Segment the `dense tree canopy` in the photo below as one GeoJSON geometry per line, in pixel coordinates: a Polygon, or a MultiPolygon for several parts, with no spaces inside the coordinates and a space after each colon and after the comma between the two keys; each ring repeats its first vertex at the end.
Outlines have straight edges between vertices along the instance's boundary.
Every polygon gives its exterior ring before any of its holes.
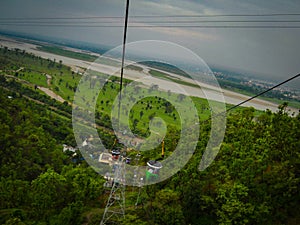
{"type": "MultiPolygon", "coordinates": [[[[204,171],[200,172],[198,167],[210,133],[210,123],[200,125],[200,136],[195,153],[185,167],[171,178],[159,184],[143,187],[140,194],[138,188],[126,187],[126,217],[119,224],[271,224],[300,224],[300,116],[290,117],[286,111],[286,104],[282,104],[276,114],[269,111],[258,113],[252,108],[246,108],[230,113],[227,118],[226,134],[220,150],[214,162],[204,171]]],[[[0,174],[0,224],[99,224],[109,193],[103,186],[105,180],[82,160],[72,160],[71,155],[62,152],[62,143],[76,147],[70,117],[71,108],[67,103],[61,104],[18,82],[14,79],[9,80],[0,75],[0,159],[1,163],[0,174]]],[[[165,157],[171,155],[180,138],[180,132],[175,126],[169,125],[165,140],[165,157]]],[[[150,159],[160,159],[161,145],[152,151],[143,152],[139,164],[145,164],[150,159]]],[[[106,146],[112,146],[115,138],[107,124],[106,129],[99,129],[99,134],[106,146]]],[[[61,64],[49,61],[47,66],[50,71],[53,67],[67,71],[61,64]]],[[[6,61],[0,62],[0,66],[20,67],[14,64],[12,59],[7,57],[6,61]]],[[[148,118],[145,110],[138,113],[133,128],[137,128],[138,119],[148,118]]],[[[98,112],[99,125],[110,120],[98,112]]],[[[166,113],[173,113],[173,108],[164,102],[166,113]]],[[[30,56],[42,64],[43,60],[30,56]]],[[[19,51],[15,54],[26,55],[19,51]]]]}

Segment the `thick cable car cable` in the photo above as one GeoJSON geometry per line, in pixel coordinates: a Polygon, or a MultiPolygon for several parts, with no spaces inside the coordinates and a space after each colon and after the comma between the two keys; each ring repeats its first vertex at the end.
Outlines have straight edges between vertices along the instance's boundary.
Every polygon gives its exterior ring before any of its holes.
{"type": "MultiPolygon", "coordinates": [[[[107,202],[100,225],[110,224],[112,222],[118,223],[119,219],[124,219],[125,215],[125,187],[126,183],[125,178],[125,168],[126,148],[121,152],[117,150],[112,150],[112,160],[114,161],[112,165],[114,175],[113,182],[111,190],[110,195],[107,202]]],[[[125,17],[124,28],[123,41],[121,69],[120,80],[118,110],[118,131],[120,127],[120,115],[122,96],[121,91],[122,93],[123,77],[124,71],[125,51],[127,32],[128,19],[129,5],[129,0],[126,0],[126,5],[125,17]]]]}

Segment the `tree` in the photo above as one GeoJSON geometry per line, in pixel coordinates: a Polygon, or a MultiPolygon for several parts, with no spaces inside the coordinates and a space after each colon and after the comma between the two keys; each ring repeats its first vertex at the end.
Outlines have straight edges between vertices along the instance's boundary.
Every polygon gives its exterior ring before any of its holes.
{"type": "Polygon", "coordinates": [[[249,224],[249,218],[254,214],[255,206],[248,202],[248,188],[241,184],[237,183],[232,184],[228,183],[219,186],[217,199],[218,207],[217,212],[219,224],[249,224]]]}
{"type": "Polygon", "coordinates": [[[63,208],[58,217],[57,220],[55,220],[54,224],[61,225],[59,224],[70,225],[77,225],[82,224],[83,219],[82,216],[83,206],[82,202],[78,201],[77,202],[69,204],[67,207],[63,208]]]}
{"type": "Polygon", "coordinates": [[[58,68],[60,68],[61,70],[62,66],[62,60],[59,60],[59,64],[58,68]]]}
{"type": "Polygon", "coordinates": [[[66,179],[69,186],[68,186],[70,201],[80,201],[84,203],[97,199],[102,192],[103,190],[103,186],[104,180],[100,178],[98,174],[91,168],[90,167],[86,168],[84,167],[78,166],[75,168],[65,167],[63,173],[62,173],[66,179]]]}
{"type": "Polygon", "coordinates": [[[151,203],[147,203],[146,207],[145,205],[146,210],[150,210],[150,217],[154,224],[176,224],[180,225],[185,224],[184,218],[181,206],[179,203],[179,194],[176,192],[172,190],[168,189],[164,189],[155,193],[155,198],[151,200],[150,198],[151,203]]]}
{"type": "Polygon", "coordinates": [[[155,111],[154,113],[151,113],[148,117],[149,120],[152,120],[156,115],[155,111]]]}
{"type": "Polygon", "coordinates": [[[182,94],[179,94],[177,97],[178,101],[181,102],[185,99],[186,96],[182,94]]]}
{"type": "Polygon", "coordinates": [[[26,224],[22,222],[20,218],[10,218],[10,219],[6,221],[4,225],[24,225],[26,224]]]}
{"type": "Polygon", "coordinates": [[[139,94],[140,90],[141,90],[141,87],[137,85],[135,85],[134,88],[135,94],[139,94]]]}
{"type": "Polygon", "coordinates": [[[158,85],[154,84],[152,84],[148,91],[150,93],[154,92],[152,91],[157,91],[159,87],[158,85]]]}
{"type": "Polygon", "coordinates": [[[138,122],[139,122],[139,120],[135,118],[133,121],[133,129],[136,130],[138,122]]]}
{"type": "Polygon", "coordinates": [[[141,110],[139,114],[140,114],[140,119],[143,117],[144,113],[142,110],[141,110]]]}
{"type": "Polygon", "coordinates": [[[22,206],[27,204],[29,199],[28,198],[29,186],[29,182],[20,180],[12,180],[9,178],[0,177],[0,193],[1,191],[0,200],[0,207],[1,209],[14,208],[22,207],[22,206]]]}
{"type": "Polygon", "coordinates": [[[43,217],[45,219],[49,219],[50,216],[58,212],[63,208],[64,208],[66,203],[65,199],[67,195],[66,183],[66,179],[61,175],[57,173],[52,169],[48,169],[45,173],[41,174],[38,178],[33,181],[31,185],[32,205],[34,212],[35,216],[39,218],[43,217]]]}

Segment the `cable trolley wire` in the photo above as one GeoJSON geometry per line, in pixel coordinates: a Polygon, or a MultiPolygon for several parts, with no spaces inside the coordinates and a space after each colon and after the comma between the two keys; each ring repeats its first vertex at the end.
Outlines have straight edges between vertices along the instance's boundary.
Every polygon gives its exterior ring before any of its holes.
{"type": "Polygon", "coordinates": [[[212,119],[220,116],[226,116],[227,113],[232,110],[254,99],[276,88],[286,83],[299,77],[300,76],[300,72],[299,74],[293,76],[288,79],[281,82],[271,87],[266,90],[259,93],[254,96],[251,97],[235,105],[234,105],[222,112],[218,113],[203,121],[202,122],[202,123],[206,123],[212,119]]]}
{"type": "MultiPolygon", "coordinates": [[[[197,14],[191,15],[133,15],[129,17],[131,18],[199,18],[226,17],[275,17],[290,16],[288,17],[295,16],[300,16],[300,13],[270,13],[266,14],[219,14],[201,15],[197,14]]],[[[121,19],[124,17],[120,16],[85,16],[81,17],[4,17],[0,18],[0,22],[2,20],[72,20],[79,19],[77,20],[96,19],[121,19]]]]}
{"type": "MultiPolygon", "coordinates": [[[[122,51],[122,57],[121,68],[120,81],[119,94],[118,111],[118,120],[120,120],[120,110],[122,97],[122,92],[123,78],[125,55],[125,50],[127,34],[128,20],[129,4],[129,0],[127,0],[126,5],[125,19],[124,26],[123,40],[122,51]]],[[[120,125],[120,121],[118,122],[120,125]]]]}
{"type": "MultiPolygon", "coordinates": [[[[224,29],[228,28],[232,29],[253,28],[259,28],[266,29],[270,28],[285,29],[296,29],[300,28],[300,18],[299,20],[300,13],[275,13],[271,14],[227,14],[205,15],[141,15],[131,16],[132,20],[127,26],[131,28],[217,28],[224,29]],[[227,17],[235,17],[240,19],[235,20],[224,19],[227,17]],[[219,18],[224,17],[221,21],[220,19],[215,20],[212,18],[219,18]],[[208,20],[203,20],[200,18],[211,18],[208,20]],[[262,17],[269,17],[263,20],[262,17]]],[[[20,17],[10,18],[0,18],[0,26],[11,26],[54,27],[87,28],[95,27],[96,28],[119,28],[123,27],[121,19],[123,18],[119,16],[91,16],[89,17],[38,17],[24,18],[20,17]]]]}
{"type": "MultiPolygon", "coordinates": [[[[177,21],[175,20],[153,21],[146,20],[142,21],[136,21],[130,22],[134,24],[140,23],[159,24],[165,24],[184,23],[300,23],[300,20],[181,20],[177,21]]],[[[51,21],[12,21],[0,22],[0,23],[7,24],[68,24],[72,25],[83,24],[121,24],[121,21],[114,21],[110,20],[112,21],[76,21],[78,22],[70,21],[59,21],[55,22],[51,21]]]]}
{"type": "MultiPolygon", "coordinates": [[[[300,25],[249,25],[243,26],[245,25],[129,25],[128,28],[204,28],[211,29],[209,28],[222,29],[273,29],[299,29],[300,25]]],[[[121,25],[87,25],[65,24],[16,24],[4,23],[0,23],[0,26],[8,25],[11,26],[22,26],[43,27],[60,27],[81,28],[94,28],[92,27],[99,28],[123,28],[123,26],[121,25]]]]}
{"type": "Polygon", "coordinates": [[[291,77],[288,79],[264,91],[260,92],[260,93],[241,102],[240,103],[233,106],[226,110],[226,112],[227,112],[236,108],[239,106],[243,105],[243,104],[252,100],[272,90],[290,81],[299,77],[300,75],[300,73],[296,75],[292,77],[291,77]]]}

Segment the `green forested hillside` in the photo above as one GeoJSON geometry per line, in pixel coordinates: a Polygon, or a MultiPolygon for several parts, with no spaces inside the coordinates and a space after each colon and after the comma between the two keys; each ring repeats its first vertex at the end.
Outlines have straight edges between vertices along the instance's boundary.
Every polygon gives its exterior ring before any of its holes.
{"type": "MultiPolygon", "coordinates": [[[[92,78],[87,76],[83,76],[79,73],[72,71],[70,67],[64,65],[62,61],[46,59],[42,58],[18,49],[10,49],[6,47],[0,47],[0,76],[0,82],[5,86],[9,85],[9,89],[19,92],[21,87],[16,81],[21,82],[36,89],[40,87],[46,88],[54,92],[65,100],[65,107],[56,105],[57,103],[54,99],[46,98],[45,95],[38,95],[38,92],[30,90],[22,86],[21,92],[25,95],[53,106],[58,107],[64,111],[71,112],[71,107],[66,106],[73,101],[74,93],[81,78],[85,81],[85,85],[81,86],[80,92],[87,94],[82,100],[86,105],[90,105],[95,98],[94,94],[98,91],[95,87],[104,81],[104,85],[97,99],[96,110],[96,118],[99,125],[111,128],[110,119],[113,104],[118,95],[119,85],[119,77],[113,76],[106,82],[107,75],[100,73],[96,73],[98,78],[92,78]],[[7,82],[3,77],[9,78],[11,82],[7,82]]],[[[181,126],[176,109],[168,101],[173,100],[179,102],[182,106],[186,103],[183,95],[170,92],[160,92],[157,85],[153,85],[149,90],[142,86],[132,86],[128,87],[127,91],[134,94],[133,99],[140,99],[130,112],[130,124],[137,135],[142,136],[147,136],[149,132],[145,125],[149,123],[149,118],[153,118],[155,115],[159,115],[169,124],[175,125],[177,127],[181,126]],[[153,97],[143,97],[150,93],[153,97]],[[167,102],[164,98],[168,99],[167,102]]],[[[209,107],[207,100],[194,97],[192,97],[199,114],[200,120],[204,120],[208,118],[210,114],[209,107]]],[[[124,78],[123,82],[125,86],[132,81],[124,78]]],[[[124,114],[130,109],[124,108],[121,113],[124,114]]],[[[190,110],[186,109],[184,113],[190,113],[190,110]]]]}
{"type": "Polygon", "coordinates": [[[1,224],[81,224],[81,215],[84,209],[94,204],[102,193],[103,189],[103,179],[99,176],[83,162],[72,162],[69,156],[62,152],[62,143],[70,144],[74,143],[71,124],[70,120],[59,115],[51,111],[46,110],[44,106],[7,91],[1,88],[0,102],[2,106],[0,110],[0,123],[1,131],[0,135],[1,151],[1,155],[0,206],[1,224]],[[18,223],[15,221],[23,221],[18,223]]]}
{"type": "MultiPolygon", "coordinates": [[[[208,123],[201,127],[201,137],[195,154],[185,168],[168,180],[161,183],[143,188],[137,207],[133,207],[137,196],[137,190],[133,191],[131,187],[127,187],[127,205],[126,218],[120,224],[299,224],[299,189],[300,159],[299,155],[300,143],[300,117],[289,117],[282,106],[281,110],[277,113],[266,112],[255,119],[253,109],[245,109],[228,116],[226,136],[220,152],[211,166],[202,173],[197,170],[202,153],[205,148],[209,127],[208,123]]],[[[0,215],[2,224],[99,224],[108,194],[103,188],[104,180],[83,162],[71,162],[70,158],[62,152],[61,144],[72,140],[72,133],[70,121],[46,109],[40,105],[15,94],[13,98],[7,98],[13,94],[1,88],[0,102],[2,106],[0,110],[1,115],[0,119],[1,133],[0,137],[1,149],[0,215]]]]}
{"type": "MultiPolygon", "coordinates": [[[[138,188],[126,187],[126,217],[119,224],[196,224],[300,224],[300,116],[290,117],[286,112],[286,105],[281,105],[278,113],[264,112],[259,114],[251,108],[240,109],[228,115],[225,138],[220,151],[212,165],[202,172],[198,171],[198,166],[210,135],[210,123],[200,123],[200,137],[195,153],[187,165],[179,172],[164,182],[142,188],[140,196],[137,200],[138,188]]],[[[46,73],[52,75],[59,88],[66,88],[65,81],[70,80],[74,86],[80,75],[75,75],[73,80],[71,71],[62,65],[22,53],[17,53],[2,49],[2,60],[0,64],[4,76],[0,75],[0,154],[1,160],[0,177],[0,224],[59,224],[99,224],[109,193],[103,188],[104,179],[95,172],[81,158],[79,151],[75,157],[62,151],[62,143],[76,147],[71,122],[71,108],[67,102],[59,103],[43,94],[30,83],[25,85],[23,80],[41,82],[46,73]],[[27,63],[36,67],[20,71],[16,75],[16,71],[27,63]],[[15,57],[23,57],[23,61],[14,64],[15,57]],[[55,75],[60,69],[64,73],[55,75]],[[5,59],[4,54],[11,54],[5,59]],[[58,84],[61,76],[62,84],[58,84]]],[[[166,156],[170,155],[178,142],[180,130],[173,124],[169,128],[165,142],[166,156]]],[[[105,145],[111,147],[115,137],[109,128],[111,124],[100,116],[95,120],[106,129],[99,128],[99,132],[105,145]]],[[[142,154],[141,164],[160,155],[160,146],[156,149],[142,154]]],[[[202,111],[206,111],[207,102],[197,99],[193,99],[202,111]]],[[[147,99],[149,104],[158,104],[159,99],[147,99]]],[[[136,109],[137,113],[143,107],[141,101],[136,109]]],[[[68,87],[70,94],[74,91],[68,87]]],[[[107,109],[105,103],[103,112],[107,109]]],[[[169,121],[176,121],[170,117],[169,121]]],[[[136,113],[141,120],[142,116],[136,113]]]]}

